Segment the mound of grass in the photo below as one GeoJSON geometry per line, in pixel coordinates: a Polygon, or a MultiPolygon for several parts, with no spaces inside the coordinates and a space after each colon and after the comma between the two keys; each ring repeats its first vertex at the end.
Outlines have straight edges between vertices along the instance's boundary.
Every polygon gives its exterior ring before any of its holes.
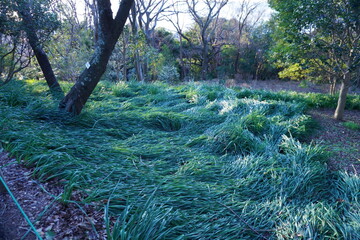
{"type": "MultiPolygon", "coordinates": [[[[136,83],[126,83],[114,84],[107,82],[100,83],[80,116],[74,117],[57,111],[57,102],[49,96],[45,83],[35,81],[19,82],[15,81],[0,89],[0,140],[2,148],[34,168],[34,176],[42,180],[60,179],[65,188],[60,200],[64,202],[73,201],[75,191],[80,204],[89,204],[104,210],[105,224],[109,239],[360,239],[359,210],[359,175],[329,172],[324,164],[326,160],[323,149],[315,144],[307,145],[297,141],[307,135],[313,126],[309,117],[303,114],[307,104],[306,97],[285,92],[277,94],[271,92],[228,89],[220,86],[190,85],[171,86],[161,83],[148,84],[136,83]]],[[[70,84],[63,83],[63,89],[70,89],[70,84]]]]}
{"type": "Polygon", "coordinates": [[[148,121],[148,126],[156,128],[161,130],[168,131],[179,131],[183,124],[183,120],[181,115],[172,113],[162,112],[152,112],[147,114],[146,115],[145,117],[148,121]]]}
{"type": "Polygon", "coordinates": [[[241,154],[245,155],[254,152],[262,152],[264,148],[260,139],[254,136],[252,132],[244,128],[241,123],[235,122],[236,123],[222,125],[220,128],[216,129],[212,138],[213,143],[213,147],[215,150],[215,152],[219,152],[221,154],[229,153],[232,154],[241,154]]]}
{"type": "Polygon", "coordinates": [[[267,117],[263,114],[256,112],[251,112],[250,114],[246,115],[243,119],[244,123],[249,131],[256,135],[260,135],[264,134],[269,131],[268,130],[270,126],[270,123],[267,117]]]}
{"type": "Polygon", "coordinates": [[[350,121],[346,122],[344,122],[343,125],[347,128],[353,130],[360,130],[360,125],[354,122],[350,121]]]}

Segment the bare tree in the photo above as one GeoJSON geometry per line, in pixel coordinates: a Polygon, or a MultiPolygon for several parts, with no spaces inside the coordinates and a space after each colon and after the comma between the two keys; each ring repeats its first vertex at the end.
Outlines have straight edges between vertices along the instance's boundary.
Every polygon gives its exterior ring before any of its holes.
{"type": "Polygon", "coordinates": [[[186,4],[188,8],[188,11],[199,28],[200,32],[200,40],[202,45],[201,56],[202,57],[201,76],[202,79],[206,79],[208,71],[209,61],[209,50],[211,38],[214,36],[215,27],[211,27],[211,25],[216,26],[217,20],[218,22],[220,12],[223,7],[228,3],[228,0],[185,0],[186,4]]]}
{"type": "Polygon", "coordinates": [[[180,21],[181,17],[180,15],[186,13],[180,9],[185,7],[184,3],[183,1],[179,1],[173,0],[171,11],[172,14],[166,16],[167,21],[169,21],[173,26],[175,28],[179,38],[179,54],[180,74],[180,78],[182,79],[186,78],[187,71],[187,67],[184,61],[184,56],[183,39],[184,39],[190,44],[191,44],[191,40],[184,34],[183,29],[183,25],[180,21]]]}
{"type": "MultiPolygon", "coordinates": [[[[137,13],[136,6],[134,3],[131,9],[131,13],[129,18],[130,20],[132,32],[133,41],[137,43],[137,42],[139,38],[139,28],[137,20],[137,13]]],[[[135,51],[134,56],[134,63],[136,74],[137,80],[141,82],[144,82],[145,80],[143,70],[143,65],[141,61],[140,56],[139,50],[137,47],[133,50],[135,51]]]]}
{"type": "MultiPolygon", "coordinates": [[[[154,47],[155,43],[153,34],[157,25],[158,21],[162,20],[165,16],[169,9],[171,5],[169,0],[135,0],[135,3],[131,10],[130,20],[132,29],[133,40],[137,46],[140,36],[139,31],[142,31],[146,39],[146,43],[150,46],[154,47]]],[[[135,49],[134,59],[134,63],[137,77],[138,81],[145,81],[147,74],[147,65],[146,59],[141,59],[139,49],[135,49]]]]}
{"type": "Polygon", "coordinates": [[[170,13],[170,9],[173,4],[168,0],[135,0],[138,23],[139,28],[144,32],[147,41],[152,47],[154,44],[152,36],[156,27],[158,22],[164,19],[170,13]]]}
{"type": "Polygon", "coordinates": [[[95,0],[85,0],[85,6],[90,9],[89,14],[84,15],[87,16],[89,16],[89,23],[91,24],[92,21],[94,34],[94,40],[95,44],[97,43],[99,34],[99,17],[98,12],[97,1],[95,0]]]}
{"type": "Polygon", "coordinates": [[[263,12],[259,12],[258,9],[260,5],[259,3],[254,3],[249,0],[243,0],[236,9],[236,12],[235,17],[237,20],[237,36],[235,44],[238,50],[234,64],[236,73],[239,73],[239,63],[241,55],[241,49],[243,48],[244,44],[246,45],[245,37],[246,33],[250,32],[253,27],[258,23],[261,18],[263,14],[263,12]]]}
{"type": "Polygon", "coordinates": [[[33,55],[31,49],[28,44],[24,37],[17,37],[7,36],[0,33],[0,46],[4,45],[7,50],[6,52],[2,52],[0,56],[0,79],[3,79],[0,85],[8,83],[13,77],[16,73],[30,65],[31,59],[33,55]]]}

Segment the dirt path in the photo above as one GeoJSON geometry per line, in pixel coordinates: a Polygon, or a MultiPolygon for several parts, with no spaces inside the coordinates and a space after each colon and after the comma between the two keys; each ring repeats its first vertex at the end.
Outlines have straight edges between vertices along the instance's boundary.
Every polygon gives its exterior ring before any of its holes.
{"type": "MultiPolygon", "coordinates": [[[[41,183],[35,180],[32,175],[32,169],[30,169],[18,164],[16,160],[8,157],[8,153],[0,152],[0,166],[6,166],[1,168],[4,179],[23,209],[34,225],[40,235],[45,239],[106,239],[105,234],[103,220],[103,208],[98,209],[91,205],[78,205],[74,203],[62,203],[59,197],[63,191],[63,187],[54,180],[41,183]],[[51,236],[56,236],[56,238],[51,238],[51,236]]],[[[9,195],[6,191],[0,191],[0,240],[14,240],[21,239],[29,231],[29,226],[9,195]]],[[[33,233],[29,232],[24,240],[32,240],[37,238],[33,233]]],[[[78,201],[75,190],[73,197],[74,202],[78,201]]]]}
{"type": "MultiPolygon", "coordinates": [[[[324,145],[329,152],[330,153],[328,166],[332,170],[344,170],[355,173],[360,174],[360,130],[352,130],[345,127],[342,122],[337,121],[333,118],[334,110],[330,109],[317,109],[309,111],[309,113],[319,124],[319,128],[312,136],[312,140],[320,144],[324,145]]],[[[356,110],[345,110],[345,121],[351,121],[360,124],[360,111],[356,110]]]]}

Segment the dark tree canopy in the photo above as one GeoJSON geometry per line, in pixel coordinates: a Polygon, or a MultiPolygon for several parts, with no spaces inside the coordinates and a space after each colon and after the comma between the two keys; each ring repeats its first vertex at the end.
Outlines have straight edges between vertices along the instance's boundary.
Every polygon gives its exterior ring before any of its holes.
{"type": "Polygon", "coordinates": [[[306,58],[310,58],[316,64],[321,67],[332,75],[341,77],[341,86],[338,104],[334,117],[339,120],[343,119],[347,93],[350,86],[353,74],[359,68],[360,60],[360,10],[358,1],[350,0],[292,0],[288,1],[273,0],[269,1],[272,7],[278,11],[278,16],[279,26],[286,33],[284,36],[288,42],[292,44],[306,58]]]}
{"type": "Polygon", "coordinates": [[[55,13],[51,11],[47,10],[51,2],[47,0],[33,0],[35,1],[23,0],[13,1],[3,0],[1,7],[0,18],[2,22],[0,26],[0,33],[19,39],[24,32],[25,34],[43,73],[48,85],[53,92],[58,92],[63,93],[53,71],[49,60],[46,53],[43,49],[43,43],[48,40],[50,35],[59,27],[59,22],[55,13]]]}

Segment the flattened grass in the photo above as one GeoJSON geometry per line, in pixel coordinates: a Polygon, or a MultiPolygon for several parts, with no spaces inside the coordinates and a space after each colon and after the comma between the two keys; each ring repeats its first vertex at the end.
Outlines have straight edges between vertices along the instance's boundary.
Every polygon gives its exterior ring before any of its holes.
{"type": "Polygon", "coordinates": [[[190,85],[170,86],[163,84],[120,83],[115,85],[107,82],[100,82],[82,114],[76,117],[57,111],[57,103],[48,95],[45,84],[35,81],[22,82],[13,82],[0,89],[0,139],[2,147],[27,164],[35,167],[34,176],[42,180],[57,178],[64,184],[63,202],[71,201],[74,189],[81,192],[81,202],[103,208],[109,239],[347,239],[360,239],[359,176],[342,173],[332,173],[326,170],[323,150],[320,146],[303,144],[296,140],[307,135],[313,126],[308,116],[304,115],[304,109],[308,106],[302,96],[244,90],[235,90],[217,86],[190,85]],[[117,219],[112,225],[111,219],[117,219]]]}

